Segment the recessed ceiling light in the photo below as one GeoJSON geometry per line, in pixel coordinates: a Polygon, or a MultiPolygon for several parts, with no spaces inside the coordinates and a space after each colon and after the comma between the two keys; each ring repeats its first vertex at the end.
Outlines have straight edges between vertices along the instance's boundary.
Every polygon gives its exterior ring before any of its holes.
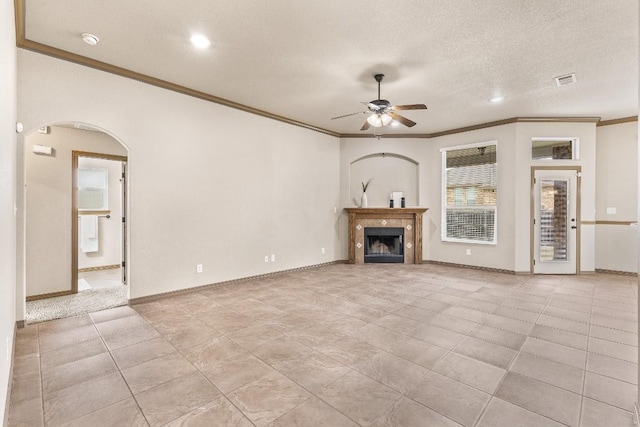
{"type": "Polygon", "coordinates": [[[505,98],[504,96],[493,96],[489,101],[489,102],[494,103],[498,103],[502,102],[505,98]]]}
{"type": "Polygon", "coordinates": [[[199,34],[194,34],[196,35],[191,36],[190,40],[194,46],[200,49],[203,49],[209,46],[211,43],[208,38],[203,35],[199,34]]]}
{"type": "Polygon", "coordinates": [[[82,33],[81,36],[83,41],[88,44],[92,46],[96,46],[100,39],[96,36],[92,34],[88,33],[82,33]]]}

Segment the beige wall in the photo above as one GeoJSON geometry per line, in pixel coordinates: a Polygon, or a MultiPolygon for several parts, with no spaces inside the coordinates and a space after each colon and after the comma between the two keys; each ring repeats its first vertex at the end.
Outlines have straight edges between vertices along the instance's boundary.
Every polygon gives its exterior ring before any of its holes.
{"type": "Polygon", "coordinates": [[[16,144],[17,101],[16,96],[16,52],[13,1],[0,2],[0,94],[0,132],[2,143],[0,143],[0,423],[6,424],[6,407],[11,362],[10,357],[13,351],[15,323],[16,318],[15,303],[16,299],[15,294],[16,250],[15,243],[16,223],[14,211],[15,202],[16,144]]]}
{"type": "MultiPolygon", "coordinates": [[[[596,221],[637,221],[638,191],[638,172],[637,157],[638,125],[636,121],[622,124],[598,127],[596,150],[597,154],[596,165],[597,169],[596,188],[596,221]],[[616,214],[607,214],[607,208],[616,208],[616,214]]],[[[630,272],[638,272],[638,254],[637,245],[638,227],[618,224],[597,224],[596,229],[596,269],[630,272]]]]}
{"type": "MultiPolygon", "coordinates": [[[[424,217],[423,242],[423,259],[428,260],[493,268],[522,272],[530,272],[530,216],[531,166],[555,166],[578,165],[582,166],[582,198],[583,220],[593,220],[595,205],[595,123],[516,123],[430,139],[403,139],[384,138],[374,144],[369,139],[341,139],[341,182],[343,206],[352,206],[352,196],[355,186],[350,175],[350,164],[355,160],[375,153],[384,152],[411,158],[418,163],[418,181],[415,185],[418,190],[419,206],[430,208],[424,217]],[[498,152],[497,160],[498,168],[497,211],[498,219],[497,237],[498,243],[494,245],[441,242],[442,169],[440,149],[497,140],[498,152]],[[580,160],[571,161],[531,161],[531,137],[580,137],[580,160]],[[471,249],[471,255],[466,254],[467,249],[471,249]]],[[[584,226],[582,230],[582,271],[594,271],[594,227],[584,226]]],[[[346,236],[346,217],[343,213],[341,224],[343,236],[346,236]]],[[[343,240],[343,256],[346,257],[346,237],[343,240]]]]}
{"type": "Polygon", "coordinates": [[[427,166],[429,173],[427,183],[429,190],[426,201],[434,208],[429,222],[428,235],[424,236],[425,244],[429,245],[427,252],[429,260],[501,269],[514,271],[514,244],[513,233],[515,218],[514,196],[516,189],[512,182],[515,171],[515,140],[516,124],[511,124],[452,135],[427,140],[427,151],[430,162],[427,166]],[[441,242],[442,169],[441,148],[460,146],[491,141],[497,141],[497,244],[472,244],[448,242],[441,242]],[[466,255],[466,249],[471,249],[471,255],[466,255]]]}
{"type": "MultiPolygon", "coordinates": [[[[351,185],[349,171],[349,164],[357,159],[378,152],[384,152],[407,157],[418,162],[417,182],[415,186],[418,190],[418,206],[430,208],[423,216],[423,259],[462,264],[513,270],[513,260],[514,242],[509,238],[513,229],[513,194],[515,190],[508,179],[513,173],[514,155],[515,125],[508,125],[431,139],[383,138],[374,144],[368,139],[341,139],[341,187],[343,191],[342,206],[353,206],[348,197],[351,185]],[[440,238],[441,202],[442,194],[441,190],[442,176],[440,148],[498,140],[498,216],[498,245],[469,245],[460,243],[442,242],[440,238]],[[471,256],[466,255],[466,248],[471,248],[471,256]]],[[[342,229],[343,255],[346,259],[346,249],[347,217],[343,214],[341,225],[342,229]]]]}
{"type": "MultiPolygon", "coordinates": [[[[122,167],[122,161],[85,157],[79,157],[78,168],[96,168],[108,170],[108,209],[110,213],[110,218],[103,216],[98,217],[98,233],[99,243],[97,252],[82,253],[80,242],[81,238],[80,225],[78,221],[78,269],[97,267],[120,265],[122,261],[122,219],[123,215],[122,208],[122,185],[121,181],[122,167]]],[[[112,144],[121,145],[114,140],[112,144]]]]}
{"type": "MultiPolygon", "coordinates": [[[[516,130],[515,172],[512,179],[517,189],[513,203],[515,203],[514,227],[515,245],[515,271],[520,272],[530,272],[530,224],[531,166],[578,166],[582,167],[581,190],[581,220],[591,222],[595,221],[596,169],[596,128],[595,123],[569,123],[517,123],[516,130]],[[540,137],[548,137],[579,138],[579,160],[531,160],[531,139],[540,137]]],[[[581,264],[577,270],[585,272],[593,272],[595,268],[595,225],[581,224],[581,264]]]]}
{"type": "Polygon", "coordinates": [[[91,124],[108,131],[129,148],[129,277],[132,298],[332,261],[340,258],[335,208],[339,202],[339,142],[337,138],[225,107],[31,52],[20,50],[18,54],[19,75],[18,88],[20,94],[19,111],[27,129],[34,129],[49,123],[76,121],[91,124]],[[264,263],[264,256],[276,254],[276,262],[264,263]],[[197,263],[204,264],[204,273],[196,274],[197,263]]]}
{"type": "Polygon", "coordinates": [[[25,137],[24,150],[25,167],[26,233],[26,295],[31,296],[63,291],[71,289],[71,254],[72,164],[72,150],[127,156],[127,150],[110,136],[104,133],[56,126],[52,126],[49,134],[32,132],[25,137]],[[44,145],[54,148],[54,154],[50,156],[33,153],[33,145],[44,145]]]}
{"type": "Polygon", "coordinates": [[[350,179],[350,206],[360,206],[362,193],[362,182],[366,183],[369,179],[373,179],[367,189],[368,207],[389,207],[390,192],[401,191],[405,198],[405,206],[417,206],[418,196],[418,165],[410,159],[383,153],[377,153],[376,155],[358,159],[351,164],[349,169],[350,179]]]}

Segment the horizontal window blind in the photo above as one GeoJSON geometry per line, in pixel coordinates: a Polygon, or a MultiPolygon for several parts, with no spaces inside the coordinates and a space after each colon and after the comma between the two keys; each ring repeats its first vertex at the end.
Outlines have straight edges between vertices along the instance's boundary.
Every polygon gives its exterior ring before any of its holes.
{"type": "Polygon", "coordinates": [[[445,168],[443,183],[444,200],[444,206],[442,230],[442,239],[446,241],[456,241],[496,243],[497,165],[496,159],[497,147],[494,143],[484,146],[477,146],[447,150],[443,151],[443,164],[445,168]]]}

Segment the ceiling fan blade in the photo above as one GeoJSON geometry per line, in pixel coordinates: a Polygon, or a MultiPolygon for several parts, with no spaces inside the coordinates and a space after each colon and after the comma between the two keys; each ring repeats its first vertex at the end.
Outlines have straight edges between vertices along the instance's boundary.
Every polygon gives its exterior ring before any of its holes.
{"type": "Polygon", "coordinates": [[[363,114],[367,112],[365,111],[359,111],[361,112],[357,112],[344,115],[333,117],[332,116],[331,120],[338,119],[355,115],[359,114],[363,114]]]}
{"type": "Polygon", "coordinates": [[[398,105],[391,107],[395,110],[426,110],[427,106],[423,104],[410,104],[408,105],[398,105]]]}
{"type": "Polygon", "coordinates": [[[388,112],[387,114],[395,120],[399,122],[408,127],[412,127],[416,125],[416,122],[414,122],[396,113],[392,112],[388,112]]]}
{"type": "Polygon", "coordinates": [[[370,125],[368,121],[365,121],[365,122],[361,129],[359,130],[364,131],[365,131],[369,129],[370,125]]]}

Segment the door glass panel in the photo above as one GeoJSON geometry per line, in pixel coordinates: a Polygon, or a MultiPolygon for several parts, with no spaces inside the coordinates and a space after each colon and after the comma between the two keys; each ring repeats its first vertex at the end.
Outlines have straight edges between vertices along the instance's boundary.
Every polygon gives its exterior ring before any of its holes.
{"type": "Polygon", "coordinates": [[[544,262],[563,261],[569,261],[568,246],[568,231],[569,226],[568,217],[568,180],[552,179],[542,179],[540,186],[540,261],[544,262]]]}

